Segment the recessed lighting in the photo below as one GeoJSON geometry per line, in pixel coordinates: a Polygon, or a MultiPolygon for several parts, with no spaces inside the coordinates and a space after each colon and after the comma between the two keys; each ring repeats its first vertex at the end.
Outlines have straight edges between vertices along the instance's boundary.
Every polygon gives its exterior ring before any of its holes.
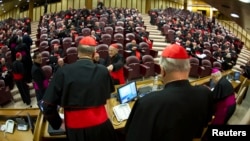
{"type": "Polygon", "coordinates": [[[238,0],[241,2],[246,3],[250,3],[250,0],[238,0]]]}
{"type": "Polygon", "coordinates": [[[231,13],[230,16],[235,18],[239,18],[239,15],[234,13],[231,13]]]}

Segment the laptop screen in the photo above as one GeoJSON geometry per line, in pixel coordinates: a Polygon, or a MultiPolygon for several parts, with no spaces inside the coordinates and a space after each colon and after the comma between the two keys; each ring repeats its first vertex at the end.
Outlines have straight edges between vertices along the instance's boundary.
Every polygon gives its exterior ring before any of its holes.
{"type": "Polygon", "coordinates": [[[239,82],[240,78],[240,72],[235,72],[234,75],[234,80],[237,81],[238,80],[239,82]]]}
{"type": "Polygon", "coordinates": [[[134,81],[132,82],[131,82],[122,86],[117,89],[117,93],[118,95],[119,101],[121,104],[129,102],[132,100],[134,100],[137,96],[138,94],[137,93],[136,82],[134,81]]]}

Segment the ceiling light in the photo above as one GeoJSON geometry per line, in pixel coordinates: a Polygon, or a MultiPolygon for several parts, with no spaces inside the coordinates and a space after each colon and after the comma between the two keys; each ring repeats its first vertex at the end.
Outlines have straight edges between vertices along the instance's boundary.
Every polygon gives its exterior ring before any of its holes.
{"type": "Polygon", "coordinates": [[[230,16],[235,18],[239,18],[239,15],[234,13],[231,13],[230,16]]]}
{"type": "Polygon", "coordinates": [[[250,3],[250,0],[238,0],[241,2],[246,3],[250,3]]]}

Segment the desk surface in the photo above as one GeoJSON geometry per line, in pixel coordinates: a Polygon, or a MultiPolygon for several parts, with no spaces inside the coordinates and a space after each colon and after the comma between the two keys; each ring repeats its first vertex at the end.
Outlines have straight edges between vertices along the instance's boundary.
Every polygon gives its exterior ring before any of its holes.
{"type": "MultiPolygon", "coordinates": [[[[33,135],[31,131],[32,130],[25,131],[21,131],[17,130],[17,126],[15,123],[15,127],[14,132],[13,134],[9,133],[5,133],[2,131],[0,131],[0,137],[1,141],[21,141],[19,140],[26,141],[33,141],[33,135]]],[[[4,118],[8,117],[10,118],[20,116],[24,116],[26,117],[28,112],[32,117],[38,116],[39,112],[40,112],[39,109],[35,109],[36,108],[32,109],[0,109],[0,118],[6,119],[4,118]]],[[[0,120],[0,124],[2,125],[5,124],[6,120],[0,120]]]]}
{"type": "MultiPolygon", "coordinates": [[[[107,102],[106,106],[108,115],[111,121],[112,122],[115,129],[121,129],[125,127],[126,121],[121,122],[119,123],[116,119],[114,115],[113,110],[112,110],[114,106],[118,105],[119,103],[116,98],[111,98],[107,100],[107,102]]],[[[48,129],[48,122],[46,121],[45,123],[44,121],[41,130],[44,130],[41,132],[42,134],[41,136],[44,138],[64,138],[65,136],[66,135],[54,136],[50,136],[47,131],[48,129]]],[[[190,85],[201,85],[206,83],[209,82],[210,78],[210,76],[206,77],[205,77],[198,80],[193,81],[189,82],[192,84],[190,85]]],[[[136,82],[138,88],[141,87],[145,86],[152,85],[153,81],[152,78],[151,80],[139,81],[136,82]]],[[[240,84],[241,83],[237,83],[233,81],[230,83],[232,83],[234,88],[238,87],[240,84]]],[[[232,73],[231,69],[230,71],[223,72],[223,75],[226,75],[232,73]]],[[[130,101],[132,102],[129,102],[130,107],[132,108],[134,104],[134,101],[130,101]]],[[[116,88],[118,87],[120,86],[116,86],[116,88]]]]}

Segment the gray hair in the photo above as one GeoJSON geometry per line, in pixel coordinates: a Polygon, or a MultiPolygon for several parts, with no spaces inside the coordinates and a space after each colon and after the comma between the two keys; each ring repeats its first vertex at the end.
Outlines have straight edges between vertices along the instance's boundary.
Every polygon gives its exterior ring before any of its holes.
{"type": "Polygon", "coordinates": [[[78,48],[78,52],[82,54],[89,54],[89,55],[94,53],[95,51],[95,47],[86,45],[79,45],[78,48]]]}
{"type": "Polygon", "coordinates": [[[167,58],[161,57],[160,60],[160,64],[165,71],[168,72],[176,72],[174,71],[183,72],[189,72],[190,70],[190,60],[188,59],[177,59],[167,58]]]}

